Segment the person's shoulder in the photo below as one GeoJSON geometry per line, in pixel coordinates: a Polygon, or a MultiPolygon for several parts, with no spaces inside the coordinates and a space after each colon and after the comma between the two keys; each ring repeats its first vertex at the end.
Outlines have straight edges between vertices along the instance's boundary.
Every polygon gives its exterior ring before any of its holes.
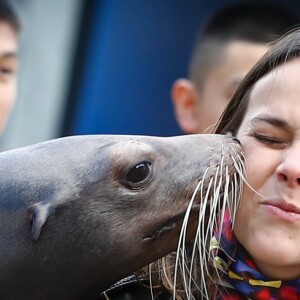
{"type": "MultiPolygon", "coordinates": [[[[133,275],[121,280],[109,288],[100,295],[99,300],[142,300],[140,299],[147,300],[152,300],[151,291],[149,287],[149,280],[145,279],[141,279],[137,280],[135,276],[133,275]]],[[[171,294],[161,288],[153,288],[152,290],[155,300],[171,300],[171,294]]]]}

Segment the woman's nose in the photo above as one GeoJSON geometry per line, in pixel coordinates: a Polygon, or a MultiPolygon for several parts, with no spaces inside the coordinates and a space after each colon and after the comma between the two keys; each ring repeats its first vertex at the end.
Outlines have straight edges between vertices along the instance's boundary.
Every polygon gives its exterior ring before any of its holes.
{"type": "Polygon", "coordinates": [[[300,147],[298,144],[298,147],[292,148],[289,149],[285,154],[281,162],[276,169],[276,176],[279,181],[286,184],[289,187],[295,187],[300,186],[300,147]]]}

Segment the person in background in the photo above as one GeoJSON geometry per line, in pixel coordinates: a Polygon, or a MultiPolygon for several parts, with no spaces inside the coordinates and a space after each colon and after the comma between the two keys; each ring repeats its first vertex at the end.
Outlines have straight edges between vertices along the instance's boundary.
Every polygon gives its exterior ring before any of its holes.
{"type": "Polygon", "coordinates": [[[4,0],[0,0],[0,134],[2,134],[5,128],[9,116],[14,104],[16,96],[17,88],[18,55],[18,41],[21,25],[17,15],[11,6],[9,1],[4,0]]]}
{"type": "Polygon", "coordinates": [[[188,79],[181,78],[175,81],[172,87],[171,94],[176,119],[183,133],[208,133],[221,115],[228,101],[233,94],[239,82],[266,51],[269,43],[273,41],[299,23],[299,16],[282,7],[269,2],[247,2],[226,7],[215,14],[198,34],[196,40],[188,71],[188,79]]]}

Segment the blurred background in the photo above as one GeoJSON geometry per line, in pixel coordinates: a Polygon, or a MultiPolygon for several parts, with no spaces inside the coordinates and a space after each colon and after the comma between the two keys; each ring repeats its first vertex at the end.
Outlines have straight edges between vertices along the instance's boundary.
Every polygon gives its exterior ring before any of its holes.
{"type": "MultiPolygon", "coordinates": [[[[88,134],[140,134],[166,136],[181,134],[174,117],[170,96],[170,88],[175,79],[186,76],[188,61],[196,32],[209,16],[222,6],[242,1],[191,0],[187,1],[171,0],[154,1],[122,0],[15,0],[23,21],[24,27],[21,38],[19,89],[17,102],[4,135],[0,140],[0,151],[11,149],[67,135],[88,134]]],[[[300,2],[296,0],[273,1],[300,11],[300,2]]]]}

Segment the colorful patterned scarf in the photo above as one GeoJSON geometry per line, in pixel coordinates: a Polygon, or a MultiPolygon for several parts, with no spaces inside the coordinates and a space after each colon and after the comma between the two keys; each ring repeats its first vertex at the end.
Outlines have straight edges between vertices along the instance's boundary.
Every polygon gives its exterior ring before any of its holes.
{"type": "Polygon", "coordinates": [[[217,299],[220,300],[237,300],[241,299],[264,300],[300,300],[300,279],[287,281],[281,281],[279,280],[271,281],[259,271],[245,249],[237,241],[232,230],[232,224],[230,220],[229,212],[227,211],[224,218],[224,223],[221,232],[217,230],[211,244],[211,252],[214,264],[220,272],[219,273],[224,275],[218,285],[225,287],[221,294],[217,299]]]}

